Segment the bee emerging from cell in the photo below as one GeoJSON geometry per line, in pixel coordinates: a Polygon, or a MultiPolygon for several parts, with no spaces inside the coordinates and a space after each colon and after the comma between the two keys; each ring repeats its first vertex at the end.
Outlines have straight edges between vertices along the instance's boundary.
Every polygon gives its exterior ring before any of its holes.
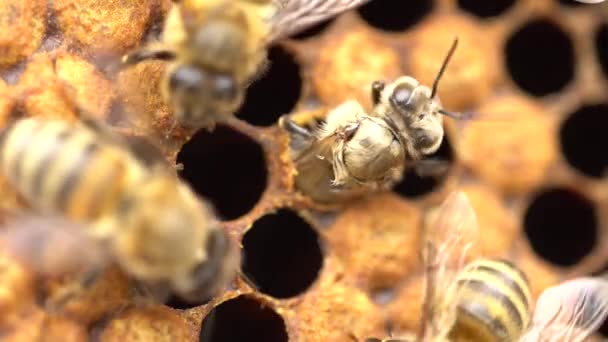
{"type": "Polygon", "coordinates": [[[465,114],[448,112],[441,107],[437,94],[438,84],[457,46],[459,40],[455,39],[437,75],[432,88],[419,84],[415,79],[408,76],[401,77],[389,84],[379,81],[372,83],[371,94],[374,107],[368,114],[357,101],[348,101],[323,115],[312,115],[297,113],[282,117],[278,124],[290,134],[292,158],[297,169],[296,184],[299,190],[317,202],[328,204],[347,200],[379,190],[388,189],[401,180],[404,168],[411,165],[420,174],[426,176],[436,176],[446,171],[444,163],[426,157],[438,151],[444,137],[443,116],[449,116],[458,119],[468,118],[465,114]],[[316,121],[324,122],[317,125],[316,121]]]}

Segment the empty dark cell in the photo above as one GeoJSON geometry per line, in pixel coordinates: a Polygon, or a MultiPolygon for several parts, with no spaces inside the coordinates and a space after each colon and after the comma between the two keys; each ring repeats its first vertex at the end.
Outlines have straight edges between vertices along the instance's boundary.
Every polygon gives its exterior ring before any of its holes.
{"type": "Polygon", "coordinates": [[[232,342],[253,341],[276,342],[288,342],[288,337],[285,324],[282,318],[271,308],[253,298],[242,296],[226,301],[214,308],[202,322],[201,332],[199,338],[199,342],[232,342]]]}
{"type": "Polygon", "coordinates": [[[235,219],[247,213],[259,200],[267,184],[267,171],[262,148],[259,144],[247,136],[226,126],[218,125],[214,131],[201,130],[187,143],[183,147],[177,158],[178,163],[183,163],[184,169],[180,174],[193,188],[198,194],[211,201],[221,218],[227,220],[235,219]]]}
{"type": "Polygon", "coordinates": [[[316,231],[306,222],[295,213],[289,210],[281,209],[276,213],[267,215],[257,220],[243,238],[242,270],[258,288],[262,292],[277,298],[286,298],[295,296],[305,291],[315,281],[323,263],[323,255],[316,231]]]}
{"type": "Polygon", "coordinates": [[[595,45],[599,61],[605,76],[608,76],[608,24],[602,24],[599,28],[596,34],[595,41],[595,45]]]}
{"type": "Polygon", "coordinates": [[[574,77],[574,53],[572,43],[568,36],[558,27],[550,21],[545,19],[537,19],[529,22],[511,35],[506,44],[506,62],[509,73],[516,84],[525,91],[535,96],[542,96],[560,91],[574,77]]]}
{"type": "Polygon", "coordinates": [[[570,115],[564,122],[560,130],[560,137],[562,152],[569,164],[581,172],[589,176],[599,178],[603,176],[608,165],[608,154],[605,150],[608,145],[608,137],[605,132],[605,129],[608,125],[608,105],[602,104],[585,106],[570,115]]]}
{"type": "Polygon", "coordinates": [[[359,13],[364,20],[372,26],[387,31],[405,31],[421,21],[424,17],[430,13],[433,7],[433,0],[373,0],[358,9],[359,13]]]}
{"type": "Polygon", "coordinates": [[[435,188],[441,184],[444,178],[448,173],[450,167],[453,161],[453,151],[448,138],[446,134],[438,150],[424,160],[419,162],[424,169],[433,168],[437,168],[436,173],[434,170],[432,176],[421,175],[420,172],[413,167],[407,167],[402,180],[392,189],[397,193],[407,198],[414,198],[422,196],[432,192],[435,188]]]}
{"type": "Polygon", "coordinates": [[[335,18],[331,18],[331,19],[323,21],[306,29],[306,30],[300,32],[290,37],[292,39],[299,40],[303,40],[316,36],[320,35],[323,32],[332,24],[335,18]]]}
{"type": "Polygon", "coordinates": [[[491,1],[483,0],[458,0],[458,3],[461,8],[479,17],[493,17],[497,16],[501,14],[510,8],[515,2],[515,0],[495,0],[491,1]]]}
{"type": "Polygon", "coordinates": [[[279,47],[272,47],[269,51],[267,69],[261,72],[261,76],[248,87],[246,97],[242,106],[235,115],[253,125],[262,126],[270,126],[277,122],[278,118],[282,115],[288,113],[294,108],[298,101],[302,90],[302,80],[299,67],[291,54],[279,47]]]}
{"type": "Polygon", "coordinates": [[[592,203],[576,192],[561,188],[555,188],[540,193],[533,199],[524,216],[524,229],[531,245],[537,254],[551,263],[561,266],[571,266],[576,264],[591,251],[597,241],[598,225],[595,209],[592,203]]]}

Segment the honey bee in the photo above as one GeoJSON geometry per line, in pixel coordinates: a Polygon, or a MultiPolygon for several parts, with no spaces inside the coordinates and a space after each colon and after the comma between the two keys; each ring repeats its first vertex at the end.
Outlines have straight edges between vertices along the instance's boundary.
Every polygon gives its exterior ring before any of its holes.
{"type": "Polygon", "coordinates": [[[600,279],[581,279],[545,290],[539,299],[533,313],[531,294],[527,276],[512,263],[499,259],[477,259],[465,264],[466,252],[474,246],[477,229],[475,214],[464,193],[457,192],[450,195],[441,206],[433,223],[427,227],[422,253],[425,273],[425,286],[420,329],[415,336],[382,340],[372,338],[367,341],[415,342],[474,341],[482,342],[505,341],[581,341],[602,323],[608,312],[608,282],[600,279]]]}
{"type": "Polygon", "coordinates": [[[83,120],[76,124],[60,120],[33,118],[21,119],[11,124],[3,133],[0,142],[0,172],[33,209],[42,215],[61,216],[86,227],[87,233],[104,243],[121,266],[137,279],[150,283],[167,284],[184,299],[194,301],[210,295],[229,280],[238,264],[238,252],[220,227],[210,206],[198,199],[189,187],[178,179],[161,156],[144,155],[141,146],[132,145],[101,124],[83,116],[83,120]]]}
{"type": "Polygon", "coordinates": [[[405,153],[397,133],[384,120],[367,115],[357,101],[348,101],[329,112],[323,125],[308,129],[297,123],[294,116],[282,117],[278,124],[291,134],[292,158],[297,168],[296,184],[298,189],[316,201],[322,203],[331,203],[347,199],[373,190],[386,188],[400,179],[405,163],[405,153]]]}
{"type": "Polygon", "coordinates": [[[443,139],[444,134],[442,116],[447,115],[460,119],[466,116],[443,110],[436,96],[438,84],[457,46],[459,40],[455,39],[435,79],[432,90],[408,76],[401,77],[388,85],[380,81],[373,82],[371,92],[374,109],[368,114],[358,101],[350,100],[328,112],[321,125],[310,127],[316,117],[312,116],[302,118],[297,115],[282,116],[278,124],[290,134],[292,155],[297,170],[296,185],[301,191],[319,203],[334,203],[374,191],[389,188],[400,180],[407,160],[413,161],[414,168],[420,175],[434,175],[445,170],[438,161],[423,158],[437,151],[443,139]]]}
{"type": "Polygon", "coordinates": [[[123,65],[127,66],[149,59],[167,60],[171,62],[162,82],[162,94],[173,108],[178,124],[192,128],[213,127],[215,123],[229,117],[241,106],[246,88],[265,67],[267,59],[267,46],[323,20],[364,3],[369,0],[186,0],[174,5],[167,17],[160,43],[150,45],[123,58],[123,65]]]}

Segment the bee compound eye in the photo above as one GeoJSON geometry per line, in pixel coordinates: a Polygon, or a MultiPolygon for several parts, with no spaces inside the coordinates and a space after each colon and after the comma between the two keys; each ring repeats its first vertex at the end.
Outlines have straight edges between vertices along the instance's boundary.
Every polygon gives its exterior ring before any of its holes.
{"type": "Polygon", "coordinates": [[[218,76],[214,79],[214,95],[221,99],[229,99],[227,100],[234,99],[237,95],[237,89],[236,84],[233,78],[229,76],[222,75],[218,76]]]}
{"type": "Polygon", "coordinates": [[[181,66],[176,69],[170,77],[169,85],[171,89],[182,88],[191,91],[200,89],[205,81],[205,76],[201,70],[197,68],[189,66],[181,66]]]}
{"type": "Polygon", "coordinates": [[[390,99],[393,105],[402,109],[410,109],[412,106],[411,102],[412,91],[404,86],[398,86],[393,92],[390,99]]]}

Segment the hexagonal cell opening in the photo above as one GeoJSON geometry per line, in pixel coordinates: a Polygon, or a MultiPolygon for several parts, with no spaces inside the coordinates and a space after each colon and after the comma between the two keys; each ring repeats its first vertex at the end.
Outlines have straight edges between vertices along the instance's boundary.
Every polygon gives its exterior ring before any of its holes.
{"type": "Polygon", "coordinates": [[[459,7],[468,12],[478,17],[485,18],[498,16],[510,9],[515,2],[515,0],[495,0],[491,1],[481,0],[458,0],[459,7]]]}
{"type": "Polygon", "coordinates": [[[604,24],[600,25],[596,33],[595,38],[595,47],[597,55],[605,77],[608,77],[608,24],[604,23],[604,24]]]}
{"type": "Polygon", "coordinates": [[[425,159],[429,159],[433,161],[437,161],[441,163],[438,167],[443,168],[447,166],[447,170],[441,170],[440,174],[436,176],[422,176],[412,167],[406,167],[406,169],[402,180],[392,188],[394,191],[404,197],[409,198],[415,198],[423,196],[435,190],[438,186],[442,184],[444,179],[449,173],[449,169],[452,165],[454,160],[453,150],[448,136],[445,135],[440,147],[436,152],[425,159]]]}
{"type": "Polygon", "coordinates": [[[201,130],[188,142],[184,145],[177,157],[178,163],[183,163],[184,169],[179,175],[188,182],[198,194],[212,203],[221,219],[228,220],[236,219],[250,211],[259,200],[267,184],[267,170],[263,150],[259,144],[249,137],[227,126],[218,125],[214,131],[201,130]]]}
{"type": "Polygon", "coordinates": [[[271,308],[266,306],[261,302],[253,298],[245,296],[240,296],[222,303],[215,307],[205,318],[202,322],[201,332],[199,338],[199,342],[227,342],[248,341],[252,340],[270,342],[288,342],[288,336],[285,323],[282,317],[271,308]]]}
{"type": "Polygon", "coordinates": [[[321,35],[324,31],[328,29],[331,25],[334,22],[335,18],[330,18],[308,28],[307,29],[292,36],[289,38],[296,40],[304,40],[321,35]]]}
{"type": "Polygon", "coordinates": [[[528,22],[510,36],[506,44],[506,66],[514,82],[523,90],[534,96],[543,96],[560,91],[573,79],[575,59],[572,41],[561,28],[548,19],[539,18],[528,22]]]}
{"type": "Polygon", "coordinates": [[[608,157],[603,149],[604,146],[608,146],[608,137],[605,133],[605,129],[608,125],[608,105],[604,104],[597,104],[583,106],[569,116],[563,123],[560,130],[560,137],[561,147],[564,157],[571,166],[588,176],[593,177],[600,178],[604,176],[608,166],[608,157]]]}
{"type": "Polygon", "coordinates": [[[525,232],[532,247],[536,253],[547,261],[556,265],[566,267],[575,265],[592,250],[598,239],[598,223],[595,209],[592,203],[580,194],[571,190],[563,188],[553,188],[538,194],[532,201],[525,214],[523,223],[525,232]]]}
{"type": "Polygon", "coordinates": [[[286,209],[282,209],[273,214],[268,214],[258,219],[244,235],[242,243],[242,270],[258,288],[262,292],[276,298],[289,298],[302,293],[307,290],[316,279],[323,264],[323,253],[317,232],[305,221],[293,211],[286,209]]]}
{"type": "Polygon", "coordinates": [[[269,48],[267,69],[260,72],[259,78],[252,83],[248,88],[245,100],[242,106],[235,115],[253,125],[260,126],[270,126],[276,123],[279,117],[284,114],[291,112],[297,103],[300,97],[302,89],[302,79],[300,73],[300,68],[293,55],[279,46],[269,48]]]}
{"type": "Polygon", "coordinates": [[[407,30],[418,23],[432,11],[435,2],[431,0],[410,0],[406,1],[400,0],[374,0],[360,7],[358,11],[363,20],[373,27],[386,31],[398,32],[407,30]]]}

